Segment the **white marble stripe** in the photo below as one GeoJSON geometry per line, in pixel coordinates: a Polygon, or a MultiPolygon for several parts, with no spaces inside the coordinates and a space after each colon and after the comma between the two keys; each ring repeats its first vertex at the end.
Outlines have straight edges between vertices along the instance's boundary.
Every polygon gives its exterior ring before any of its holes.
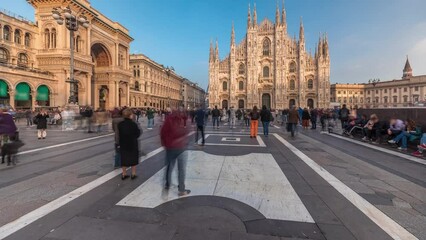
{"type": "MultiPolygon", "coordinates": [[[[238,156],[223,156],[207,154],[201,151],[188,151],[188,158],[186,174],[186,187],[192,190],[190,196],[198,196],[205,195],[226,197],[231,198],[251,206],[263,214],[266,218],[271,219],[305,222],[315,222],[297,194],[271,154],[253,153],[248,155],[238,156]]],[[[163,190],[165,169],[162,169],[127,196],[116,205],[136,207],[145,207],[154,208],[166,202],[174,200],[178,198],[177,193],[176,184],[168,191],[163,190]]],[[[177,175],[175,170],[172,177],[172,182],[177,180],[177,175]]]]}
{"type": "Polygon", "coordinates": [[[401,240],[418,240],[416,237],[370,203],[323,168],[310,158],[287,141],[277,134],[272,134],[284,145],[288,148],[311,168],[332,186],[348,200],[387,233],[394,239],[401,240]]]}
{"type": "MultiPolygon", "coordinates": [[[[34,210],[15,220],[0,227],[0,239],[3,239],[12,234],[18,231],[28,225],[43,217],[56,210],[77,198],[99,186],[112,179],[121,173],[121,169],[116,169],[91,182],[87,184],[44,205],[34,210]]],[[[151,157],[163,151],[165,148],[161,147],[140,158],[140,163],[151,157]]]]}
{"type": "Polygon", "coordinates": [[[375,146],[371,144],[355,140],[345,137],[330,133],[326,133],[330,136],[348,141],[359,145],[367,147],[373,149],[389,154],[400,157],[406,159],[410,161],[416,162],[421,164],[426,165],[426,160],[421,159],[416,157],[394,151],[381,147],[375,146]]]}

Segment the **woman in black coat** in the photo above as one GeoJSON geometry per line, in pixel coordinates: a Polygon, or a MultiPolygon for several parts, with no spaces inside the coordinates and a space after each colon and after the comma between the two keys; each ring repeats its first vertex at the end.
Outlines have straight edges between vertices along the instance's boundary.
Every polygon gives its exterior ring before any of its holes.
{"type": "Polygon", "coordinates": [[[138,126],[132,119],[133,113],[131,109],[125,109],[122,113],[124,120],[118,124],[119,142],[119,149],[121,157],[122,175],[122,180],[128,178],[126,171],[127,167],[131,167],[131,179],[136,178],[136,166],[139,162],[139,150],[138,137],[140,136],[141,132],[138,126]]]}
{"type": "Polygon", "coordinates": [[[41,112],[37,114],[35,118],[37,122],[37,128],[38,132],[37,135],[39,140],[41,139],[45,139],[47,135],[46,128],[47,130],[47,118],[49,118],[49,116],[46,112],[45,110],[41,110],[41,112]]]}

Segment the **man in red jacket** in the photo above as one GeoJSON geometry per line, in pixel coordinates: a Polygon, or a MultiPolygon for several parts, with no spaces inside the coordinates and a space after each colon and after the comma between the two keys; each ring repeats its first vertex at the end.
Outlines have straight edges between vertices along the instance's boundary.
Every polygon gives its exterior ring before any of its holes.
{"type": "Polygon", "coordinates": [[[161,141],[166,151],[167,168],[165,177],[166,181],[165,188],[168,189],[170,188],[171,178],[172,171],[177,159],[178,165],[178,180],[179,184],[178,186],[179,196],[183,196],[188,195],[191,191],[185,188],[185,173],[186,149],[188,142],[188,131],[184,128],[183,123],[182,115],[177,111],[173,111],[165,120],[164,124],[161,129],[161,141]]]}

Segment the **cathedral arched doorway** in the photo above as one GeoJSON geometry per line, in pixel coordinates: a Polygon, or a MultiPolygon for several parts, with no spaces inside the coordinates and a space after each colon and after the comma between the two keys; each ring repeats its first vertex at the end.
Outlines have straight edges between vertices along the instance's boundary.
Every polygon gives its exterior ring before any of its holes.
{"type": "Polygon", "coordinates": [[[289,108],[290,108],[296,105],[296,103],[295,99],[290,99],[289,102],[289,108]]]}
{"type": "Polygon", "coordinates": [[[313,109],[314,107],[314,100],[313,99],[309,99],[308,98],[307,103],[308,108],[313,109]]]}
{"type": "Polygon", "coordinates": [[[223,100],[222,103],[222,109],[227,109],[228,107],[228,101],[227,100],[223,100]]]}
{"type": "Polygon", "coordinates": [[[245,108],[244,104],[244,100],[239,100],[238,103],[238,108],[240,109],[244,109],[245,108]]]}
{"type": "Polygon", "coordinates": [[[265,106],[269,109],[271,108],[271,95],[267,93],[266,93],[262,95],[262,107],[265,106]]]}

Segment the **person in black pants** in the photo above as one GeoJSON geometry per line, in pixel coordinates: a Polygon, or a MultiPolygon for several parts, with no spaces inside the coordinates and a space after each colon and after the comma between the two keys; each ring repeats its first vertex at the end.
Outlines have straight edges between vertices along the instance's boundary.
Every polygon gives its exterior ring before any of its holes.
{"type": "Polygon", "coordinates": [[[205,120],[204,115],[205,117],[205,111],[201,108],[200,108],[195,112],[195,116],[194,116],[197,126],[197,130],[196,135],[195,144],[197,144],[199,138],[198,137],[198,132],[201,131],[202,143],[201,145],[204,146],[205,142],[204,128],[205,120]]]}

